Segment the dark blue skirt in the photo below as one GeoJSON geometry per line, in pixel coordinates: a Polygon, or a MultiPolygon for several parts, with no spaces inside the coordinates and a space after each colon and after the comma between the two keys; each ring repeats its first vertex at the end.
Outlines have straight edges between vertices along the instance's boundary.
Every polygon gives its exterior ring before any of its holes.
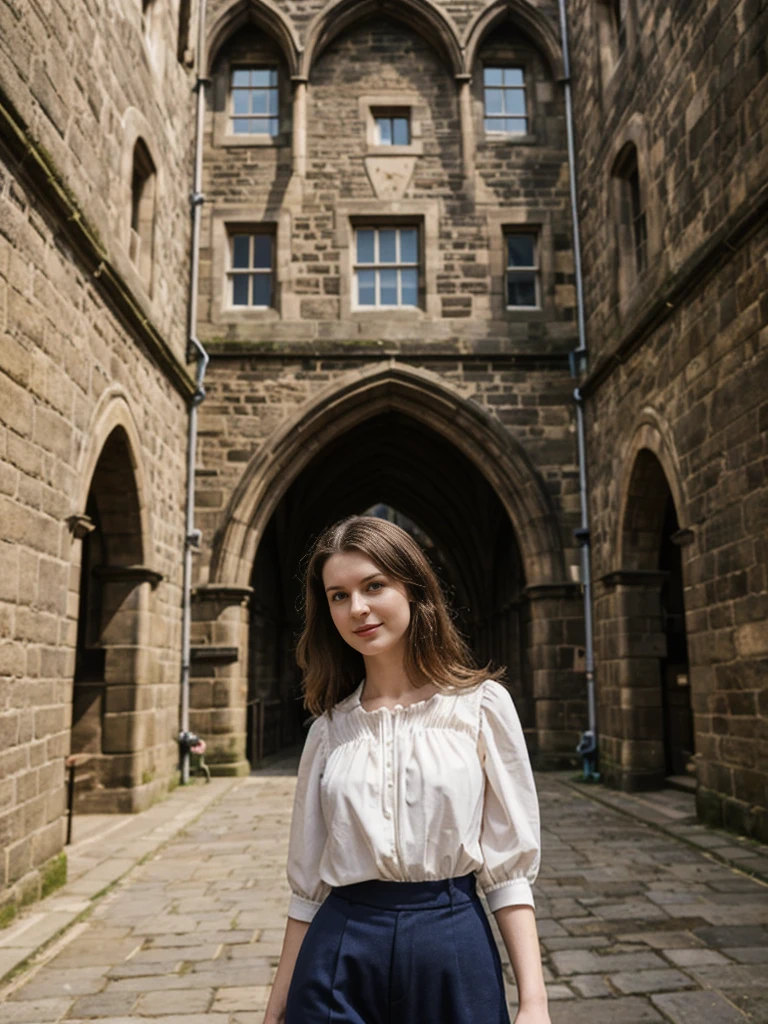
{"type": "Polygon", "coordinates": [[[474,873],[452,879],[424,882],[391,882],[374,880],[333,888],[310,924],[300,949],[287,998],[285,1024],[414,1024],[510,1024],[499,953],[475,885],[474,873]]]}

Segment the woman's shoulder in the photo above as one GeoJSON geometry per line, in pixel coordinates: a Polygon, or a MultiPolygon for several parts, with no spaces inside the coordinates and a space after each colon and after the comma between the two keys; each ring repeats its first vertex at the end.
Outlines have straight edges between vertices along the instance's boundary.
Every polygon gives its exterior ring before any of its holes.
{"type": "Polygon", "coordinates": [[[514,701],[509,689],[501,682],[492,678],[483,681],[480,705],[483,711],[492,715],[505,715],[514,710],[514,701]]]}

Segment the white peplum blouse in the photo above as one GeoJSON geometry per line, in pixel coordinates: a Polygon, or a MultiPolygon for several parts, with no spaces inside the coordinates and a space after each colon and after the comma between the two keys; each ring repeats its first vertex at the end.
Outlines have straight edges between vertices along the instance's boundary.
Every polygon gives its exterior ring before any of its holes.
{"type": "Polygon", "coordinates": [[[366,711],[359,702],[364,683],[334,707],[332,721],[326,711],[311,724],[300,761],[290,831],[287,873],[291,894],[288,916],[309,923],[333,887],[374,879],[397,881],[441,880],[474,872],[492,913],[513,903],[534,906],[531,888],[540,866],[540,824],[538,798],[523,732],[511,695],[503,685],[489,679],[472,688],[444,693],[407,705],[366,711]]]}

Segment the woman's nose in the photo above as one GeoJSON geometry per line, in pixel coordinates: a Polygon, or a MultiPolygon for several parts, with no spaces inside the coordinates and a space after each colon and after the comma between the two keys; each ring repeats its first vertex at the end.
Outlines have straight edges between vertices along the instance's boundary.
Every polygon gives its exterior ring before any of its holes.
{"type": "Polygon", "coordinates": [[[358,615],[367,613],[368,609],[367,603],[362,595],[353,593],[351,597],[351,611],[353,615],[358,615]]]}

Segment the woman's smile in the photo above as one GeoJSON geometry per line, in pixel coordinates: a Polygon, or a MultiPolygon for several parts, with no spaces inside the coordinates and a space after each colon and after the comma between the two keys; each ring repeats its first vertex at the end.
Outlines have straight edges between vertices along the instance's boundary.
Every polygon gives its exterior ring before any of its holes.
{"type": "Polygon", "coordinates": [[[366,637],[373,636],[381,624],[379,623],[375,623],[373,624],[369,624],[354,630],[357,636],[366,637]]]}

